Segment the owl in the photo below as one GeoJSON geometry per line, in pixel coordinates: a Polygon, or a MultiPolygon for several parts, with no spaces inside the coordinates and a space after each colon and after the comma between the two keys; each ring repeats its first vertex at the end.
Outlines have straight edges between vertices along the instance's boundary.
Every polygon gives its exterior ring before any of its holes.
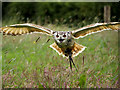
{"type": "Polygon", "coordinates": [[[37,25],[28,23],[22,24],[18,24],[10,25],[5,27],[1,27],[0,30],[1,33],[3,33],[3,35],[14,35],[12,36],[18,35],[34,33],[40,33],[48,35],[53,37],[53,38],[55,42],[49,46],[51,47],[51,48],[55,50],[58,54],[69,59],[70,67],[71,71],[72,69],[72,63],[73,65],[76,69],[77,71],[76,65],[75,67],[75,63],[74,63],[72,58],[76,56],[80,53],[85,50],[86,47],[75,42],[74,39],[77,39],[85,37],[85,36],[99,32],[101,32],[107,30],[120,30],[120,22],[111,22],[109,23],[97,23],[93,24],[80,28],[76,30],[70,31],[54,31],[50,29],[37,25]]]}

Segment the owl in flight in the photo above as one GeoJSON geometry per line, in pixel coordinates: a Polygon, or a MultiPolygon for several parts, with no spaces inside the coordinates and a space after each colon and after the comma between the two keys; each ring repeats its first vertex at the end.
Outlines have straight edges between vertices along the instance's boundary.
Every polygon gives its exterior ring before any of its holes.
{"type": "Polygon", "coordinates": [[[71,71],[72,69],[72,63],[76,69],[77,71],[77,69],[73,61],[72,57],[74,57],[78,55],[80,53],[85,50],[86,47],[75,42],[74,39],[77,39],[82,38],[86,36],[94,33],[101,32],[105,30],[120,30],[120,22],[111,22],[109,23],[97,23],[86,26],[73,31],[54,31],[50,29],[37,25],[28,23],[22,24],[18,24],[10,25],[5,27],[1,27],[0,30],[3,34],[4,36],[4,34],[11,35],[19,35],[33,33],[41,33],[46,34],[52,36],[53,36],[55,42],[49,46],[51,47],[51,48],[55,50],[58,54],[63,56],[64,57],[65,57],[69,58],[70,66],[71,71]]]}

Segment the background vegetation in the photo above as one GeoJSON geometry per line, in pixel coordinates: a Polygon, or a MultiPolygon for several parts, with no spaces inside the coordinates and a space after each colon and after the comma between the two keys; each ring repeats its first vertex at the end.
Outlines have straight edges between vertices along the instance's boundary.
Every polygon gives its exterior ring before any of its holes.
{"type": "MultiPolygon", "coordinates": [[[[2,53],[2,80],[3,88],[32,88],[101,88],[99,87],[106,88],[114,88],[118,87],[118,33],[113,31],[104,31],[104,32],[91,35],[81,39],[76,40],[76,42],[83,45],[87,47],[87,49],[77,56],[78,57],[73,58],[76,65],[78,69],[77,73],[73,67],[73,71],[70,71],[69,65],[69,61],[61,56],[60,56],[53,50],[48,46],[54,42],[52,38],[46,35],[38,34],[27,35],[17,36],[3,36],[2,53]],[[40,39],[36,44],[35,41],[40,35],[40,39]],[[47,43],[48,38],[51,40],[47,43]]],[[[58,31],[64,31],[73,30],[86,25],[98,22],[103,22],[103,10],[104,5],[111,5],[111,21],[120,21],[119,15],[120,9],[120,3],[77,3],[79,2],[73,3],[50,3],[46,2],[36,3],[19,3],[15,2],[13,3],[3,3],[2,8],[3,6],[3,26],[11,24],[22,23],[26,23],[26,22],[38,24],[51,29],[58,31]]]]}
{"type": "Polygon", "coordinates": [[[44,2],[38,3],[34,2],[30,3],[26,2],[27,3],[19,2],[15,2],[13,3],[3,3],[3,13],[2,11],[3,17],[3,21],[7,21],[6,22],[15,20],[15,21],[11,23],[21,23],[32,22],[37,23],[42,25],[47,24],[58,24],[58,25],[62,24],[66,24],[71,27],[75,26],[75,27],[79,28],[78,27],[97,22],[103,22],[104,20],[103,21],[104,6],[106,5],[110,5],[111,7],[111,21],[120,21],[120,17],[119,19],[120,14],[117,12],[120,12],[120,3],[101,3],[103,2],[96,3],[94,2],[90,3],[86,2],[88,3],[71,2],[67,3],[69,2],[64,3],[62,2],[55,3],[57,2],[44,2]]]}

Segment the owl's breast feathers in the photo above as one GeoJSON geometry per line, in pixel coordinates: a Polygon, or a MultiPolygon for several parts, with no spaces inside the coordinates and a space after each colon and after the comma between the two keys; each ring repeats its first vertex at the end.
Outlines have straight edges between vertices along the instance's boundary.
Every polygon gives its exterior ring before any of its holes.
{"type": "Polygon", "coordinates": [[[68,59],[69,54],[72,53],[72,57],[74,57],[78,55],[80,53],[85,50],[86,47],[78,44],[79,43],[74,42],[73,46],[69,48],[63,47],[65,48],[61,48],[55,43],[54,42],[51,46],[50,44],[50,47],[55,50],[58,54],[64,56],[62,57],[67,57],[68,59]]]}

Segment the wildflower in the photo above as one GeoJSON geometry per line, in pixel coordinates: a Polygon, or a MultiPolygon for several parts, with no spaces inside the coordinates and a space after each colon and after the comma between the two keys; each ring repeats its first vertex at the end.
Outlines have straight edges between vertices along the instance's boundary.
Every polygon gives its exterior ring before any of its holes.
{"type": "Polygon", "coordinates": [[[33,43],[36,44],[35,40],[33,43]]]}
{"type": "Polygon", "coordinates": [[[89,38],[89,41],[91,41],[91,38],[89,38]]]}

